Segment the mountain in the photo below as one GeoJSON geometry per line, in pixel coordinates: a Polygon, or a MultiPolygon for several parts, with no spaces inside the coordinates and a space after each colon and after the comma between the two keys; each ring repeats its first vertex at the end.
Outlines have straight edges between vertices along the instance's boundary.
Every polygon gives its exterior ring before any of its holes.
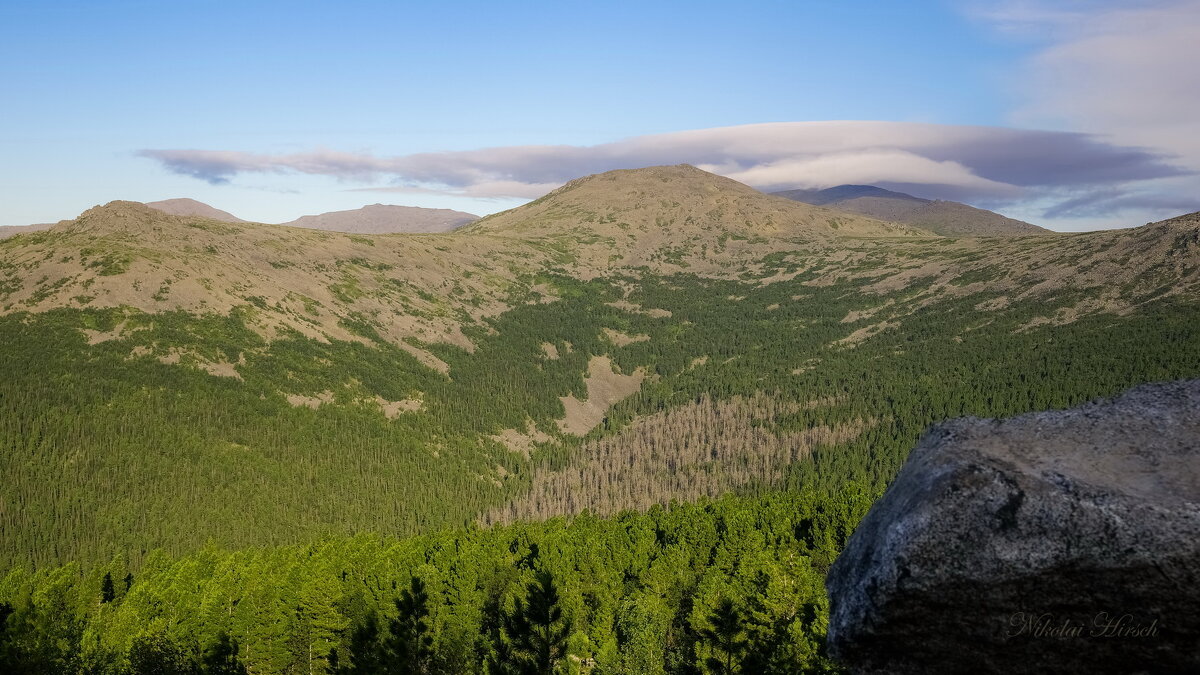
{"type": "Polygon", "coordinates": [[[339,211],[307,216],[282,224],[287,226],[362,234],[410,233],[437,233],[450,231],[479,219],[476,215],[454,210],[375,204],[353,210],[339,211]]]}
{"type": "Polygon", "coordinates": [[[24,233],[44,230],[54,226],[54,223],[41,223],[22,226],[0,226],[0,239],[24,233]]]}
{"type": "MultiPolygon", "coordinates": [[[[447,232],[478,219],[475,215],[453,210],[375,204],[352,210],[338,211],[306,216],[281,224],[285,226],[331,231],[362,234],[413,233],[430,233],[447,232]]],[[[192,216],[232,223],[243,223],[247,222],[228,213],[192,199],[180,198],[147,203],[149,207],[171,215],[192,216]]]]}
{"type": "Polygon", "coordinates": [[[467,319],[502,311],[495,297],[505,292],[511,278],[489,270],[494,261],[510,259],[535,265],[545,257],[529,248],[486,241],[442,253],[446,241],[437,237],[367,239],[354,235],[252,223],[233,223],[201,217],[169,215],[138,202],[117,201],[90,209],[73,221],[64,221],[45,231],[6,240],[10,252],[41,250],[71,251],[54,261],[26,262],[23,275],[10,274],[2,312],[33,311],[48,312],[65,305],[146,312],[231,313],[242,307],[255,307],[252,323],[267,338],[283,333],[297,333],[327,339],[359,339],[347,326],[361,313],[381,316],[376,328],[386,340],[425,359],[432,359],[405,338],[464,342],[457,328],[467,319]],[[453,297],[435,297],[447,278],[455,278],[455,287],[473,301],[469,308],[453,297]],[[45,277],[34,284],[36,272],[45,277]],[[401,267],[403,273],[384,274],[401,267]],[[403,282],[387,279],[403,275],[403,282]]]}
{"type": "Polygon", "coordinates": [[[146,203],[146,206],[171,215],[200,217],[224,222],[239,223],[247,222],[227,212],[189,198],[177,198],[146,203]]]}
{"type": "Polygon", "coordinates": [[[639,246],[685,239],[705,232],[747,237],[926,236],[930,233],[872,218],[852,217],[827,209],[816,208],[765,194],[735,181],[685,164],[610,171],[577,179],[522,207],[483,218],[471,226],[471,231],[511,236],[560,236],[569,232],[636,240],[639,246]]]}
{"type": "Polygon", "coordinates": [[[907,224],[945,236],[1021,236],[1047,233],[1051,231],[1031,224],[957,202],[925,199],[873,186],[861,185],[842,185],[821,190],[792,190],[776,192],[771,194],[805,203],[824,206],[878,218],[907,224]]]}
{"type": "Polygon", "coordinates": [[[770,193],[780,196],[802,202],[817,205],[832,205],[857,199],[865,199],[872,198],[893,200],[897,202],[912,202],[916,204],[925,204],[931,201],[903,193],[888,190],[874,186],[864,185],[842,185],[824,189],[797,189],[770,193]]]}
{"type": "Polygon", "coordinates": [[[396,612],[422,614],[441,672],[476,672],[523,643],[513,637],[525,597],[561,607],[572,621],[571,656],[612,673],[657,663],[665,671],[721,651],[704,626],[747,625],[740,661],[748,672],[802,672],[820,667],[828,605],[821,579],[851,530],[930,424],[958,416],[992,418],[1073,405],[1148,381],[1200,376],[1200,213],[1126,230],[1027,237],[941,237],[922,229],[771,196],[690,166],[616,171],[578,179],[534,202],[449,232],[411,237],[344,233],[171,215],[134,202],[112,202],[49,228],[0,241],[0,532],[0,672],[54,672],[59,662],[155,672],[155,658],[189,659],[223,645],[254,672],[326,671],[371,657],[364,651],[388,638],[396,612]]]}
{"type": "MultiPolygon", "coordinates": [[[[991,397],[995,411],[969,394],[979,414],[1013,411],[1041,400],[1022,388],[1033,384],[994,378],[1027,371],[1029,354],[1057,353],[1073,344],[1081,355],[1061,356],[1071,367],[1109,357],[1102,334],[1115,345],[1138,331],[1165,332],[1175,304],[1196,302],[1199,271],[1194,216],[1124,231],[1050,235],[1035,238],[944,239],[911,227],[843,213],[754,192],[748,186],[690,167],[649,167],[581,178],[531,203],[449,233],[416,238],[350,234],[175,216],[133,202],[112,202],[45,230],[0,242],[0,334],[11,355],[2,378],[6,401],[24,411],[11,419],[52,410],[86,410],[88,429],[142,429],[46,441],[108,457],[97,475],[110,494],[197,495],[191,508],[206,524],[158,535],[165,547],[222,536],[232,545],[255,542],[259,532],[288,523],[287,532],[313,532],[303,500],[343,493],[329,513],[338,528],[380,527],[419,531],[440,523],[572,513],[586,505],[594,514],[668,499],[693,499],[764,481],[777,483],[807,464],[786,458],[825,442],[848,452],[854,440],[880,427],[879,384],[906,381],[906,369],[967,369],[950,379],[922,379],[921,388],[1016,388],[991,397]],[[246,482],[256,461],[272,466],[270,492],[288,496],[268,504],[246,482]],[[113,453],[158,447],[167,465],[126,467],[113,453]],[[730,419],[702,442],[668,431],[703,419],[730,419]],[[798,410],[840,411],[800,436],[788,436],[798,410]],[[726,469],[696,480],[694,448],[707,447],[726,469]],[[580,453],[578,461],[550,470],[534,461],[540,452],[580,453]],[[305,471],[326,470],[339,477],[298,493],[294,487],[305,471]],[[779,430],[751,444],[741,435],[765,420],[779,430]],[[966,375],[981,352],[1007,366],[966,375]],[[618,483],[635,491],[600,490],[601,477],[621,466],[618,483]],[[348,415],[362,420],[328,438],[323,427],[348,415]],[[383,464],[372,450],[382,443],[408,449],[383,464]],[[678,437],[682,443],[629,454],[655,437],[678,437]],[[651,458],[679,453],[664,476],[651,458]],[[366,486],[389,475],[395,487],[381,492],[366,486]],[[1053,349],[1036,342],[1051,327],[1057,336],[1053,349]],[[172,467],[179,452],[195,473],[172,467]],[[338,447],[349,455],[322,455],[320,447],[338,447]]],[[[87,556],[103,534],[114,547],[147,536],[140,529],[112,530],[126,515],[71,505],[53,549],[87,556]]],[[[56,493],[39,493],[44,470],[82,478],[86,464],[49,465],[33,458],[54,456],[13,438],[37,512],[59,513],[56,493]]],[[[872,451],[894,463],[923,423],[918,402],[934,392],[912,393],[888,418],[911,421],[872,451]]],[[[1095,365],[1114,387],[1144,377],[1124,369],[1095,365]]],[[[19,508],[0,511],[5,531],[30,531],[19,508]]],[[[50,549],[28,542],[3,553],[45,561],[50,549]]],[[[1189,351],[1178,348],[1163,373],[1185,371],[1189,351]]],[[[1073,385],[1082,396],[1110,386],[1092,378],[1073,385]]]]}
{"type": "Polygon", "coordinates": [[[525,206],[485,217],[465,228],[466,232],[524,239],[572,239],[568,244],[594,268],[603,269],[644,265],[715,272],[728,268],[729,260],[761,255],[802,242],[817,243],[845,237],[929,237],[929,232],[912,227],[813,206],[768,195],[732,180],[685,164],[612,171],[576,179],[525,206]]]}

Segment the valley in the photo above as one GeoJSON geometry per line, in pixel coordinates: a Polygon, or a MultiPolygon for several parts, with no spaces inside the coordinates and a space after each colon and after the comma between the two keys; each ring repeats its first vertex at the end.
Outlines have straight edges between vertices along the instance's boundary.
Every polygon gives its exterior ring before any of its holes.
{"type": "Polygon", "coordinates": [[[0,440],[6,489],[0,497],[0,588],[34,626],[40,597],[55,587],[97,642],[76,657],[130,659],[140,636],[204,648],[220,634],[236,636],[254,673],[334,669],[333,650],[344,660],[366,616],[395,616],[390,600],[416,576],[427,583],[443,672],[475,669],[506,642],[480,643],[539,569],[554,569],[575,624],[571,646],[582,673],[599,663],[636,672],[622,649],[658,649],[652,658],[681,670],[711,649],[701,629],[733,586],[743,616],[759,616],[761,655],[820,673],[824,571],[873,497],[882,492],[928,424],[959,416],[996,417],[1071,406],[1139,383],[1200,375],[1200,216],[1195,214],[1128,230],[984,237],[942,236],[921,228],[783,199],[685,165],[610,172],[573,181],[543,198],[444,234],[353,234],[168,215],[133,202],[112,202],[52,228],[0,240],[0,440]],[[134,578],[120,607],[85,600],[105,575],[134,578]]]}

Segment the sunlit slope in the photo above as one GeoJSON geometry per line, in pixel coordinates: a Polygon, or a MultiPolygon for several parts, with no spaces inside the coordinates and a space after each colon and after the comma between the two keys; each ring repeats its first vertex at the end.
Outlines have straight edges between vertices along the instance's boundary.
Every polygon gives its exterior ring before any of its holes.
{"type": "Polygon", "coordinates": [[[577,251],[586,265],[598,270],[646,265],[660,271],[688,270],[717,275],[736,262],[760,256],[770,251],[852,237],[927,237],[933,234],[906,226],[766,195],[744,184],[686,165],[611,171],[578,179],[525,206],[481,219],[465,229],[475,233],[491,233],[512,238],[557,240],[577,251]]]}
{"type": "Polygon", "coordinates": [[[770,197],[688,166],[597,175],[452,234],[363,236],[165,215],[134,203],[116,202],[50,229],[0,241],[0,444],[2,560],[12,562],[88,561],[164,547],[184,552],[211,540],[231,547],[305,541],[317,535],[363,531],[405,534],[482,521],[601,511],[784,485],[885,481],[927,423],[959,414],[997,415],[1067,405],[1144,381],[1200,374],[1200,220],[1194,215],[1130,230],[998,239],[952,239],[770,197]]]}
{"type": "Polygon", "coordinates": [[[364,339],[357,327],[368,324],[386,340],[404,347],[406,339],[449,342],[467,346],[460,326],[503,311],[515,278],[538,268],[548,257],[535,245],[486,237],[450,238],[443,235],[369,237],[259,224],[226,223],[204,218],[168,215],[134,202],[112,202],[45,231],[4,240],[0,273],[0,312],[42,312],[57,308],[129,308],[151,313],[177,311],[226,315],[237,310],[254,330],[268,339],[282,332],[296,332],[315,339],[364,339]]]}

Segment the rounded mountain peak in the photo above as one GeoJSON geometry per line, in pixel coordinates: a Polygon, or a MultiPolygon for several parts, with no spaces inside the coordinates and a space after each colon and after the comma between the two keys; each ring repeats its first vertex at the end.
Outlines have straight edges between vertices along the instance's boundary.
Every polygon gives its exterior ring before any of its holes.
{"type": "Polygon", "coordinates": [[[766,194],[740,182],[686,164],[615,170],[575,179],[529,204],[481,219],[465,230],[512,236],[549,236],[560,235],[614,237],[619,240],[657,238],[659,234],[688,237],[723,231],[734,237],[812,235],[893,236],[919,233],[913,229],[865,217],[830,210],[766,194]]]}

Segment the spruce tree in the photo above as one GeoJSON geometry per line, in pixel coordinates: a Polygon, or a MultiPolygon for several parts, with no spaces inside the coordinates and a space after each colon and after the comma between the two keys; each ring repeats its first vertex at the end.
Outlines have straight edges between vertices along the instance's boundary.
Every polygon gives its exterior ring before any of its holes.
{"type": "Polygon", "coordinates": [[[381,672],[384,664],[378,618],[375,610],[370,610],[362,621],[354,629],[350,637],[350,643],[348,647],[349,659],[339,657],[335,672],[344,675],[369,675],[381,672]]]}
{"type": "Polygon", "coordinates": [[[247,669],[238,658],[239,646],[237,641],[224,632],[220,632],[216,641],[207,648],[202,658],[203,672],[207,675],[246,675],[247,669]]]}
{"type": "Polygon", "coordinates": [[[538,573],[536,579],[528,588],[526,601],[517,600],[514,611],[504,617],[504,632],[508,641],[507,651],[510,663],[504,664],[508,671],[522,675],[552,675],[566,656],[568,638],[571,631],[570,621],[565,619],[559,603],[559,594],[552,575],[544,570],[538,573]]]}
{"type": "Polygon", "coordinates": [[[739,664],[747,646],[744,634],[741,614],[730,599],[725,598],[717,605],[710,619],[711,626],[698,631],[700,638],[708,643],[714,654],[706,659],[705,664],[713,674],[728,675],[739,672],[739,664]]]}
{"type": "Polygon", "coordinates": [[[134,640],[129,651],[130,671],[135,675],[190,675],[195,672],[194,664],[187,653],[166,635],[159,633],[142,635],[134,640]]]}
{"type": "Polygon", "coordinates": [[[115,598],[115,589],[111,573],[106,572],[103,578],[101,586],[101,603],[107,603],[112,602],[115,598]]]}
{"type": "Polygon", "coordinates": [[[428,672],[433,655],[433,642],[429,622],[428,595],[423,581],[417,577],[412,577],[410,587],[402,591],[401,596],[394,601],[398,615],[390,621],[390,635],[386,641],[385,652],[388,657],[387,672],[398,674],[423,674],[428,672]]]}

